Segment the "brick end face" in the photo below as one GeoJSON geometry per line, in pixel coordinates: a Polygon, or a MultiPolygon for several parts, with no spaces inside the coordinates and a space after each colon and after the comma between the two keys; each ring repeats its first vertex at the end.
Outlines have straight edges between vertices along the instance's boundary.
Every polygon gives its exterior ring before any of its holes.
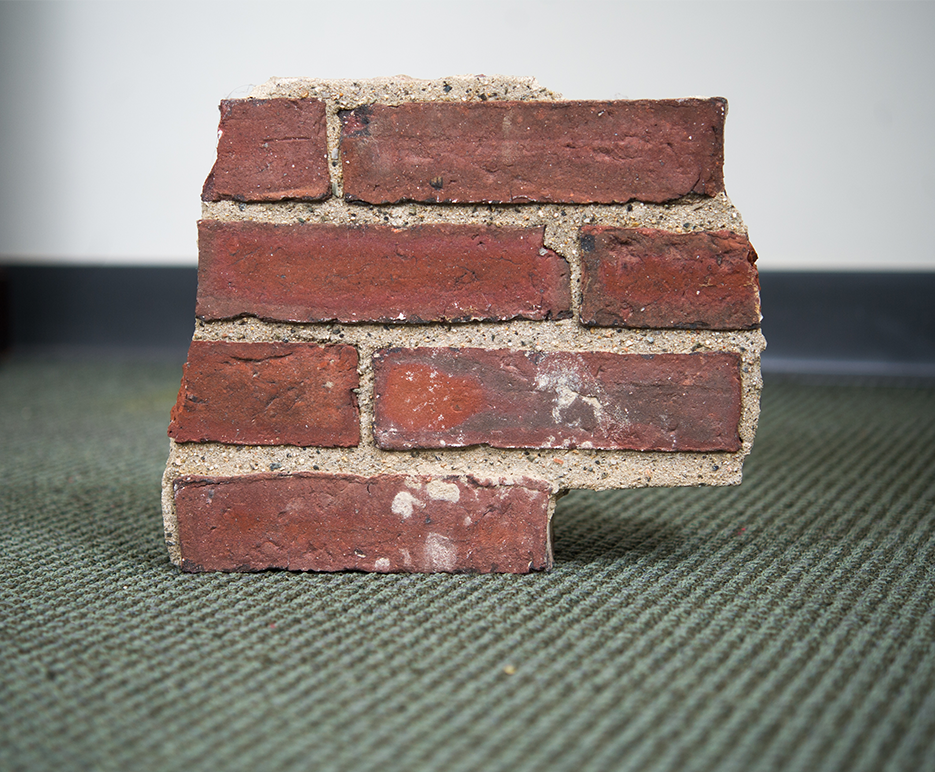
{"type": "Polygon", "coordinates": [[[240,201],[270,202],[290,199],[313,201],[327,198],[331,193],[330,175],[327,164],[327,139],[324,102],[320,100],[271,99],[267,100],[224,100],[220,106],[221,115],[216,162],[205,183],[202,194],[203,201],[230,199],[240,201]]]}
{"type": "Polygon", "coordinates": [[[645,356],[601,352],[545,353],[512,350],[416,348],[383,351],[374,356],[375,391],[374,434],[378,446],[385,449],[439,448],[484,445],[499,448],[581,448],[652,451],[735,451],[740,448],[739,425],[742,399],[739,356],[725,353],[645,356]]]}
{"type": "Polygon", "coordinates": [[[427,203],[623,203],[635,199],[648,202],[666,202],[692,193],[713,196],[723,190],[723,130],[727,102],[722,99],[689,99],[660,101],[411,103],[394,106],[375,104],[342,113],[341,151],[346,199],[380,205],[408,201],[427,203]]]}
{"type": "Polygon", "coordinates": [[[549,527],[550,492],[544,484],[529,480],[507,484],[485,483],[469,478],[445,478],[311,474],[284,476],[262,474],[219,478],[187,476],[174,480],[173,488],[183,569],[190,571],[254,571],[276,568],[304,571],[361,570],[383,572],[495,572],[520,573],[552,567],[549,527]]]}
{"type": "Polygon", "coordinates": [[[172,411],[169,435],[179,442],[217,442],[237,444],[339,447],[356,446],[359,442],[359,420],[356,396],[353,390],[358,387],[357,352],[353,346],[273,343],[243,343],[195,341],[191,344],[176,405],[172,411]]]}
{"type": "Polygon", "coordinates": [[[265,319],[304,322],[417,322],[527,319],[540,320],[568,318],[571,314],[569,267],[563,258],[543,246],[544,228],[497,228],[479,225],[429,225],[400,229],[385,226],[277,225],[264,223],[200,221],[199,226],[199,280],[196,315],[207,320],[252,315],[265,319]]]}
{"type": "Polygon", "coordinates": [[[731,330],[757,328],[760,323],[759,287],[755,251],[745,236],[726,231],[681,234],[645,228],[627,229],[586,225],[580,232],[580,251],[582,258],[582,298],[580,318],[582,324],[597,326],[731,330]]]}

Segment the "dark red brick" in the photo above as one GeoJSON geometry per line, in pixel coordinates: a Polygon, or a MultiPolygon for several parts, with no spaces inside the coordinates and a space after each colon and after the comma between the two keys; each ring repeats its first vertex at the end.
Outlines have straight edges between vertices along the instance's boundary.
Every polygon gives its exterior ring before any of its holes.
{"type": "Polygon", "coordinates": [[[182,566],[189,571],[234,571],[279,568],[307,571],[334,571],[350,569],[386,572],[525,572],[550,568],[552,563],[549,530],[550,490],[542,481],[522,480],[506,485],[480,482],[474,479],[389,476],[367,477],[310,473],[278,476],[270,474],[212,478],[188,476],[175,480],[174,488],[182,566]]]}
{"type": "Polygon", "coordinates": [[[745,236],[727,231],[688,233],[683,234],[651,229],[626,229],[598,226],[584,226],[580,236],[583,293],[580,317],[584,325],[648,328],[753,329],[760,324],[759,289],[755,251],[745,236]]]}
{"type": "Polygon", "coordinates": [[[727,101],[717,98],[652,101],[420,103],[364,106],[342,113],[342,152],[345,198],[379,204],[403,201],[520,203],[525,202],[623,203],[633,199],[659,203],[695,193],[711,196],[723,191],[723,132],[727,101]]]}
{"type": "Polygon", "coordinates": [[[270,99],[266,100],[222,100],[216,163],[204,185],[202,199],[206,201],[229,199],[240,201],[318,200],[330,196],[331,185],[327,161],[327,140],[324,102],[319,100],[270,99]]]}
{"type": "Polygon", "coordinates": [[[199,223],[199,278],[197,314],[204,319],[219,319],[251,314],[264,319],[299,321],[404,322],[566,318],[571,315],[569,270],[564,258],[543,247],[543,228],[496,228],[479,225],[427,225],[404,229],[379,226],[348,227],[325,224],[281,225],[259,223],[203,221],[199,223]]]}
{"type": "Polygon", "coordinates": [[[192,341],[177,402],[172,411],[169,435],[179,442],[211,441],[234,444],[355,447],[359,441],[359,422],[356,395],[352,390],[358,387],[357,352],[353,346],[343,345],[322,346],[304,343],[256,343],[192,341]]]}
{"type": "Polygon", "coordinates": [[[374,433],[378,446],[387,449],[462,447],[483,444],[500,448],[582,448],[675,451],[736,451],[741,447],[738,431],[741,406],[740,359],[731,353],[631,355],[602,352],[558,353],[486,349],[418,348],[385,350],[374,355],[375,388],[374,433]]]}

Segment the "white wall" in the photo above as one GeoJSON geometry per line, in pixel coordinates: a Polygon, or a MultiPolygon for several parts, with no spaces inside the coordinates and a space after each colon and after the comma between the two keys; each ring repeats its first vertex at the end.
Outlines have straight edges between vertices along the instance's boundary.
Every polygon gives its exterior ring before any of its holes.
{"type": "Polygon", "coordinates": [[[200,187],[214,159],[218,102],[274,75],[357,77],[400,74],[431,77],[474,72],[535,75],[543,84],[573,99],[722,95],[730,100],[726,145],[726,189],[746,219],[764,269],[935,269],[930,223],[935,204],[935,4],[927,2],[832,3],[519,1],[409,2],[402,0],[355,0],[347,2],[73,2],[0,2],[0,260],[17,261],[195,264],[200,187]]]}

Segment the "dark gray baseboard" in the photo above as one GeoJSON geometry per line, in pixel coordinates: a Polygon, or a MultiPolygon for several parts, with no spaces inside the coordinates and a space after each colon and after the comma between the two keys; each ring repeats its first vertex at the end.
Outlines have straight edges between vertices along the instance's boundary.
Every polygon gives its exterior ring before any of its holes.
{"type": "Polygon", "coordinates": [[[762,272],[761,277],[761,301],[764,317],[762,325],[769,346],[762,359],[764,372],[848,376],[883,376],[935,378],[935,272],[762,272]]]}
{"type": "Polygon", "coordinates": [[[57,356],[136,356],[177,359],[184,362],[194,327],[194,313],[198,269],[186,267],[35,266],[15,265],[0,268],[6,299],[3,343],[6,351],[18,354],[53,354],[57,356]]]}
{"type": "MultiPolygon", "coordinates": [[[[764,333],[769,344],[763,359],[763,372],[779,374],[935,378],[935,273],[882,272],[762,272],[761,277],[764,333]]],[[[184,360],[193,329],[197,273],[195,267],[113,267],[0,265],[0,342],[7,353],[52,353],[66,355],[140,356],[184,360]]]]}

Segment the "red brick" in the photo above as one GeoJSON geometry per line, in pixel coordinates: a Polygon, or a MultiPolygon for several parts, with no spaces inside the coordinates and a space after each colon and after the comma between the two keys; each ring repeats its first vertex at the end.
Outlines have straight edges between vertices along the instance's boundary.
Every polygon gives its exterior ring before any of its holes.
{"type": "Polygon", "coordinates": [[[306,322],[329,321],[406,322],[566,318],[571,315],[569,270],[564,258],[543,247],[543,228],[494,228],[481,225],[428,225],[399,229],[383,226],[348,227],[325,224],[281,225],[259,223],[203,221],[199,223],[199,278],[197,314],[204,319],[218,319],[250,314],[265,319],[306,322]]]}
{"type": "Polygon", "coordinates": [[[172,412],[169,435],[179,442],[211,441],[234,444],[355,447],[359,441],[359,422],[356,395],[352,390],[358,387],[357,352],[353,346],[343,345],[322,346],[304,343],[248,343],[192,341],[177,402],[172,412]]]}
{"type": "Polygon", "coordinates": [[[341,114],[343,124],[341,144],[345,198],[379,204],[403,201],[520,203],[525,202],[623,203],[633,199],[659,203],[693,193],[711,196],[723,191],[723,130],[727,101],[717,98],[652,101],[409,103],[396,106],[368,105],[341,114]]]}
{"type": "Polygon", "coordinates": [[[299,100],[285,99],[253,100],[222,100],[216,163],[204,185],[202,200],[209,201],[232,199],[240,201],[318,200],[330,196],[331,185],[327,161],[327,141],[324,102],[319,100],[299,100]]]}
{"type": "Polygon", "coordinates": [[[307,473],[294,475],[261,474],[237,477],[181,477],[173,482],[183,569],[190,571],[248,571],[276,568],[307,571],[334,571],[350,569],[385,572],[524,572],[552,567],[549,529],[550,490],[544,483],[525,479],[509,485],[480,482],[471,478],[443,478],[388,476],[369,477],[307,473]]]}
{"type": "Polygon", "coordinates": [[[760,324],[759,283],[755,266],[756,254],[746,236],[726,231],[681,234],[651,229],[626,229],[598,226],[586,226],[581,230],[582,288],[581,322],[586,325],[649,328],[753,329],[760,324]]]}
{"type": "Polygon", "coordinates": [[[374,355],[375,388],[374,433],[378,446],[387,449],[462,447],[483,444],[500,448],[582,448],[675,451],[734,451],[740,448],[738,429],[741,405],[739,356],[730,353],[632,355],[603,352],[557,353],[486,349],[419,348],[385,350],[374,355]]]}

